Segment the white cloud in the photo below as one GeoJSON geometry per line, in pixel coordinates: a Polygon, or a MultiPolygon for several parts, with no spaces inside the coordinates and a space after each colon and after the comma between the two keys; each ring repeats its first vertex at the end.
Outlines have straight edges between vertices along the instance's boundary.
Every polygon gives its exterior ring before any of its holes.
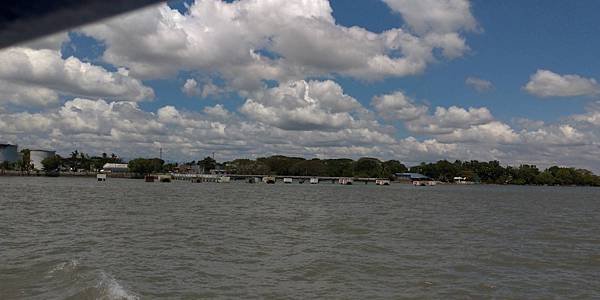
{"type": "Polygon", "coordinates": [[[78,147],[84,151],[115,152],[130,157],[153,154],[157,142],[176,158],[193,158],[209,151],[216,151],[230,158],[242,155],[264,155],[268,153],[297,153],[332,156],[351,153],[357,149],[365,153],[380,151],[380,146],[395,143],[394,138],[374,127],[347,128],[306,131],[286,130],[260,122],[255,122],[228,111],[221,105],[205,108],[203,113],[182,111],[172,106],[164,106],[155,112],[145,112],[134,102],[111,102],[78,98],[67,102],[57,109],[50,109],[42,113],[0,114],[0,136],[19,141],[21,145],[29,147],[40,146],[43,142],[45,148],[57,148],[64,153],[78,147]]]}
{"type": "Polygon", "coordinates": [[[217,117],[218,118],[225,119],[231,116],[230,112],[222,105],[221,104],[217,104],[214,106],[208,106],[203,109],[203,112],[209,116],[217,117]]]}
{"type": "Polygon", "coordinates": [[[484,79],[473,77],[467,77],[465,81],[465,84],[480,93],[489,91],[494,89],[494,85],[489,81],[484,79]]]}
{"type": "Polygon", "coordinates": [[[199,96],[203,99],[212,95],[218,95],[226,92],[226,90],[214,84],[211,79],[207,79],[205,84],[201,88],[198,83],[195,79],[191,78],[186,80],[186,81],[181,89],[183,93],[190,97],[199,96]]]}
{"type": "MultiPolygon", "coordinates": [[[[556,124],[546,125],[534,130],[523,130],[516,132],[504,123],[494,120],[487,123],[454,129],[448,132],[432,134],[422,139],[413,137],[397,138],[384,127],[368,120],[355,119],[355,126],[335,128],[323,126],[310,131],[282,129],[277,122],[273,125],[226,110],[222,105],[207,107],[200,113],[181,110],[171,106],[165,106],[153,112],[145,112],[134,102],[111,102],[78,98],[65,102],[60,108],[53,108],[37,113],[12,113],[0,110],[0,136],[4,140],[16,141],[24,147],[37,147],[55,149],[64,155],[75,149],[94,153],[113,152],[129,158],[157,155],[159,144],[163,147],[166,156],[170,159],[197,159],[215,150],[219,160],[241,157],[251,157],[278,154],[325,157],[356,157],[368,155],[388,159],[399,159],[410,164],[441,159],[472,159],[485,160],[498,159],[505,163],[532,162],[544,167],[550,164],[567,164],[600,170],[600,139],[595,128],[566,124],[556,124]]],[[[486,116],[482,111],[465,109],[457,115],[468,114],[486,116]]],[[[440,116],[451,116],[454,109],[447,108],[440,116]]],[[[279,89],[287,90],[296,88],[288,84],[279,89]]],[[[265,95],[274,95],[277,90],[266,90],[265,95]]],[[[290,91],[278,91],[281,95],[290,96],[290,91]]],[[[326,87],[331,83],[315,82],[326,87]]],[[[482,123],[469,120],[468,124],[482,123]]],[[[338,106],[330,103],[324,107],[338,106]]],[[[315,98],[309,91],[308,98],[315,98]]]]}
{"type": "Polygon", "coordinates": [[[399,90],[394,93],[376,96],[372,99],[372,104],[378,114],[386,120],[400,120],[404,122],[408,130],[415,133],[426,134],[448,134],[457,129],[467,129],[473,126],[488,124],[495,120],[489,109],[484,107],[478,108],[470,107],[466,109],[454,106],[448,108],[440,107],[436,107],[434,114],[429,114],[429,107],[423,104],[416,104],[413,100],[406,96],[399,90]]]}
{"type": "Polygon", "coordinates": [[[421,35],[428,32],[445,33],[455,32],[461,30],[476,31],[478,28],[477,22],[471,13],[471,7],[468,0],[421,0],[417,1],[411,0],[382,0],[392,9],[400,13],[405,22],[415,31],[421,35]]]}
{"type": "Polygon", "coordinates": [[[415,104],[413,100],[406,96],[400,91],[393,92],[395,93],[376,96],[372,99],[372,104],[378,113],[385,119],[389,120],[396,119],[406,121],[411,121],[421,117],[428,112],[428,107],[415,104]]]}
{"type": "Polygon", "coordinates": [[[67,32],[61,32],[33,40],[20,45],[22,47],[34,49],[39,50],[44,49],[48,49],[58,51],[60,51],[62,45],[70,40],[69,36],[67,32]]]}
{"type": "MultiPolygon", "coordinates": [[[[218,0],[201,0],[192,4],[185,15],[171,9],[165,4],[115,18],[103,23],[84,27],[83,32],[104,42],[107,48],[103,56],[104,60],[117,66],[124,66],[130,69],[133,75],[143,78],[159,78],[174,74],[180,70],[192,70],[220,76],[230,85],[239,90],[253,91],[262,88],[261,80],[275,80],[283,82],[317,76],[341,75],[364,79],[375,79],[391,76],[403,76],[421,73],[435,58],[435,49],[440,49],[444,56],[451,58],[459,57],[468,49],[463,38],[456,31],[461,29],[470,30],[474,25],[467,22],[458,22],[451,16],[449,21],[431,21],[437,29],[428,36],[420,37],[398,27],[378,34],[359,27],[345,27],[335,23],[329,2],[325,0],[288,1],[278,0],[267,1],[245,0],[229,3],[218,0]]],[[[452,4],[450,8],[460,10],[459,6],[452,4]]]]}
{"type": "Polygon", "coordinates": [[[438,140],[443,142],[458,143],[469,143],[492,144],[505,144],[514,143],[519,141],[519,135],[513,131],[513,129],[508,125],[498,121],[493,121],[488,123],[477,125],[473,125],[464,129],[455,129],[448,133],[444,133],[437,136],[438,140]]]}
{"type": "Polygon", "coordinates": [[[521,136],[522,134],[524,141],[531,144],[544,145],[567,145],[571,146],[578,145],[585,145],[585,135],[577,129],[570,125],[566,124],[558,125],[548,126],[532,131],[522,131],[521,136]]]}
{"type": "Polygon", "coordinates": [[[355,119],[350,112],[361,107],[357,100],[345,94],[340,86],[332,81],[302,81],[292,81],[273,88],[258,92],[252,97],[246,100],[240,111],[247,116],[253,119],[282,129],[290,130],[341,129],[355,126],[355,119]]]}
{"type": "Polygon", "coordinates": [[[562,97],[585,96],[592,96],[600,93],[600,87],[594,78],[585,78],[578,75],[574,75],[570,74],[566,75],[561,75],[548,70],[543,70],[541,69],[531,76],[529,82],[524,86],[524,90],[533,95],[540,97],[562,97]]]}
{"type": "Polygon", "coordinates": [[[201,95],[202,91],[197,82],[195,79],[187,79],[182,88],[181,89],[183,93],[190,97],[195,96],[201,95]]]}
{"type": "Polygon", "coordinates": [[[116,72],[110,72],[103,68],[82,61],[74,57],[63,59],[58,51],[47,49],[36,50],[22,47],[13,47],[0,51],[0,94],[0,102],[7,102],[24,106],[30,105],[37,106],[44,106],[55,105],[58,101],[58,95],[65,95],[91,97],[99,97],[137,101],[154,98],[154,94],[151,88],[144,86],[142,82],[129,76],[125,69],[120,69],[116,72]]]}

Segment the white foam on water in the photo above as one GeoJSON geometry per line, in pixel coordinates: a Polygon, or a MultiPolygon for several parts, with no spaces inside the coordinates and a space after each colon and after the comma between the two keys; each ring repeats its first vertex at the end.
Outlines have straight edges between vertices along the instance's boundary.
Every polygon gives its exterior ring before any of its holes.
{"type": "Polygon", "coordinates": [[[51,277],[56,273],[62,271],[68,272],[72,271],[78,267],[79,263],[80,262],[76,259],[71,259],[71,260],[67,262],[63,262],[56,265],[49,270],[46,277],[51,277]]]}
{"type": "Polygon", "coordinates": [[[125,289],[113,276],[104,272],[100,272],[100,282],[95,287],[99,290],[99,299],[104,300],[123,300],[121,299],[130,300],[137,300],[141,298],[134,293],[125,289]]]}

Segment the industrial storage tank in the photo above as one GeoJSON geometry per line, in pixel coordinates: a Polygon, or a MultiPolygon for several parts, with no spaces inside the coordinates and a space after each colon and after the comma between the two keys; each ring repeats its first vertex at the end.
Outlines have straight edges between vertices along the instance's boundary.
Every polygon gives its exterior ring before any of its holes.
{"type": "Polygon", "coordinates": [[[43,170],[43,166],[41,162],[45,159],[51,157],[55,156],[56,151],[40,150],[30,150],[30,161],[32,165],[32,168],[36,170],[43,170]]]}
{"type": "Polygon", "coordinates": [[[6,161],[10,163],[12,163],[17,162],[19,158],[17,149],[18,147],[17,145],[5,144],[0,144],[0,163],[2,163],[6,161]]]}

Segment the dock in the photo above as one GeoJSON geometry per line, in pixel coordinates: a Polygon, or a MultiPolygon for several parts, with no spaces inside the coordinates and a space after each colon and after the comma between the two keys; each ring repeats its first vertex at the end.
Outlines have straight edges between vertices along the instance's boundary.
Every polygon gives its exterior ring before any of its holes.
{"type": "Polygon", "coordinates": [[[306,176],[272,175],[247,175],[229,174],[223,175],[201,174],[191,174],[171,173],[171,175],[174,180],[178,180],[196,182],[223,182],[219,179],[229,178],[225,181],[239,181],[243,180],[249,182],[262,182],[262,178],[274,178],[276,182],[297,183],[310,183],[314,184],[322,182],[339,184],[342,181],[346,183],[351,182],[355,184],[360,183],[364,184],[373,183],[383,180],[382,178],[346,177],[306,176]]]}

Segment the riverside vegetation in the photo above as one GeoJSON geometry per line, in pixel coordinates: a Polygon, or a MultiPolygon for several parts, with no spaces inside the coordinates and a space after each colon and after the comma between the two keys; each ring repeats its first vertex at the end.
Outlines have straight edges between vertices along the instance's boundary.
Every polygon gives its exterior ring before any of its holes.
{"type": "MultiPolygon", "coordinates": [[[[273,175],[351,177],[394,178],[394,174],[406,172],[419,173],[441,182],[453,182],[455,177],[463,177],[470,181],[489,184],[538,185],[567,185],[600,186],[600,177],[588,170],[569,167],[554,166],[541,170],[534,165],[524,164],[517,166],[502,166],[499,161],[480,162],[476,160],[466,161],[457,160],[453,162],[442,160],[432,163],[422,163],[418,165],[409,167],[397,160],[382,161],[376,158],[365,157],[355,160],[347,158],[327,159],[292,157],[279,155],[254,159],[238,159],[220,163],[208,156],[201,160],[182,163],[172,163],[166,164],[163,160],[156,158],[137,158],[129,161],[128,165],[130,172],[139,175],[175,171],[181,168],[196,166],[202,172],[207,173],[214,169],[221,169],[230,174],[251,175],[273,175]]],[[[114,154],[108,155],[104,153],[99,156],[90,156],[75,150],[70,156],[65,158],[57,156],[45,159],[42,163],[46,172],[54,172],[64,170],[76,170],[99,171],[105,163],[122,163],[122,159],[114,154]]],[[[4,163],[0,166],[1,170],[17,170],[29,172],[28,151],[23,149],[23,160],[13,164],[4,163]]]]}

